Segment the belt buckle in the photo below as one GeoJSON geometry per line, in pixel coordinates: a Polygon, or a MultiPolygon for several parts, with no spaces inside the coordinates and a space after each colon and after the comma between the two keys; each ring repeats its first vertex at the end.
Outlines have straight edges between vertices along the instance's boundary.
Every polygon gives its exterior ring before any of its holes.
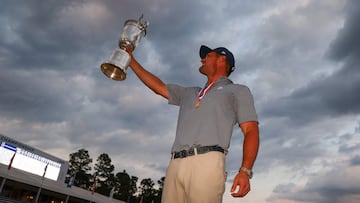
{"type": "Polygon", "coordinates": [[[187,157],[188,155],[187,151],[186,150],[182,150],[181,152],[180,150],[180,157],[183,158],[187,157]]]}

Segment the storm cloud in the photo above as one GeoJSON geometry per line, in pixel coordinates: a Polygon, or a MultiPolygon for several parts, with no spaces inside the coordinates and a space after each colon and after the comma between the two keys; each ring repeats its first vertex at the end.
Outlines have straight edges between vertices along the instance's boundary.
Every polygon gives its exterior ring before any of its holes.
{"type": "MultiPolygon", "coordinates": [[[[150,23],[146,37],[141,41],[134,53],[140,63],[167,83],[175,83],[187,86],[203,86],[206,80],[198,71],[200,64],[198,52],[202,44],[214,47],[225,46],[234,52],[236,69],[229,78],[235,82],[247,85],[253,93],[260,123],[261,145],[252,180],[252,192],[241,202],[287,202],[306,203],[345,202],[354,203],[359,201],[360,195],[359,180],[360,112],[360,42],[360,26],[357,22],[360,17],[360,4],[357,0],[259,1],[167,1],[163,0],[105,1],[92,0],[86,1],[42,1],[38,0],[18,1],[4,0],[0,9],[0,128],[0,133],[67,160],[69,154],[83,148],[88,149],[93,159],[101,153],[108,153],[113,161],[116,172],[125,170],[141,179],[150,177],[156,180],[165,175],[171,147],[175,134],[178,109],[146,88],[129,69],[126,81],[116,82],[108,79],[100,72],[100,66],[117,46],[119,37],[126,19],[138,19],[142,13],[150,23]]],[[[241,164],[242,138],[241,130],[235,126],[227,161],[228,178],[223,202],[235,202],[240,201],[229,196],[229,187],[241,164]]]]}

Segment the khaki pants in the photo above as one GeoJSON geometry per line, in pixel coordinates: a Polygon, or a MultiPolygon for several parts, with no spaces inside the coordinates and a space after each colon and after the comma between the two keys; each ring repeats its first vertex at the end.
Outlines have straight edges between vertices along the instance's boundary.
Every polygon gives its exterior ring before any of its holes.
{"type": "Polygon", "coordinates": [[[191,156],[184,158],[172,159],[169,164],[166,175],[162,197],[162,203],[221,203],[223,194],[225,189],[226,174],[225,171],[225,154],[218,152],[207,152],[209,153],[191,156]]]}

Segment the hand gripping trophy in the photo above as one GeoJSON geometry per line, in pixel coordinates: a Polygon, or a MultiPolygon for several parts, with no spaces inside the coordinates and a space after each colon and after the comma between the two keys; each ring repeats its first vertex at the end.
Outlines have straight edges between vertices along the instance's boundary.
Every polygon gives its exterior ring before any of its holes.
{"type": "Polygon", "coordinates": [[[150,23],[147,21],[142,22],[143,16],[142,14],[141,17],[137,20],[130,19],[125,22],[123,31],[119,40],[119,48],[115,49],[112,53],[108,60],[101,64],[101,71],[108,77],[114,80],[120,81],[126,79],[126,74],[130,60],[130,55],[125,51],[127,47],[133,51],[137,46],[139,42],[146,34],[146,29],[150,23]]]}

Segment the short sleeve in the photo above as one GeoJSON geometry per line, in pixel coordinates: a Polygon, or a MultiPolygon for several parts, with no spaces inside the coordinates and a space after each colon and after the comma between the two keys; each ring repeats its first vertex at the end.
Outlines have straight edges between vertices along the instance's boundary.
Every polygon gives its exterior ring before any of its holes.
{"type": "Polygon", "coordinates": [[[254,100],[252,95],[248,87],[242,85],[238,85],[237,84],[238,88],[236,88],[235,97],[235,104],[237,120],[239,124],[249,121],[258,121],[256,110],[254,104],[254,100]]]}
{"type": "Polygon", "coordinates": [[[185,87],[179,86],[180,85],[171,84],[167,84],[167,89],[169,94],[168,103],[170,104],[179,106],[181,102],[183,96],[185,92],[185,87]]]}

